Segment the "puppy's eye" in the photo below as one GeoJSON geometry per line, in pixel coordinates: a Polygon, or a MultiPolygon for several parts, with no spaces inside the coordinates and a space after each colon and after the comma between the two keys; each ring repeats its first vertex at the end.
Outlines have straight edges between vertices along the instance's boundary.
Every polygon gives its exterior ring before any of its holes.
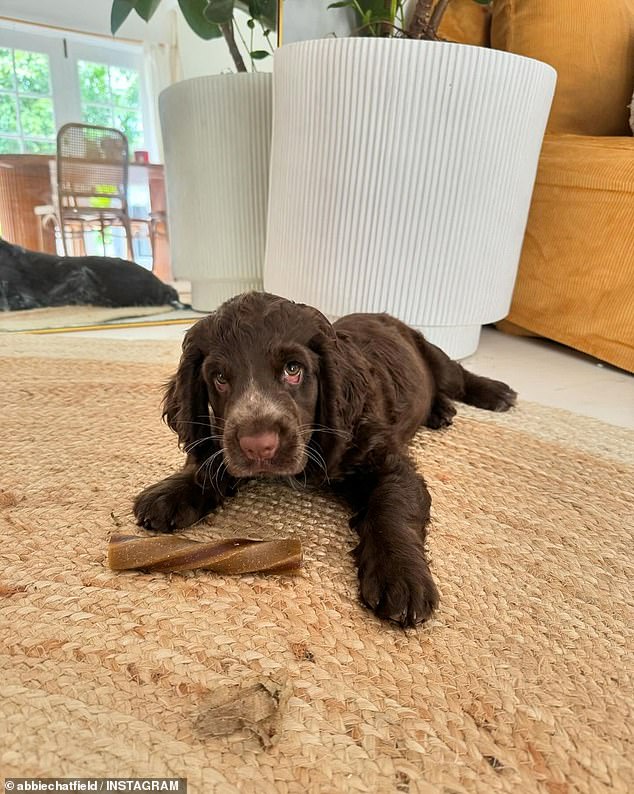
{"type": "Polygon", "coordinates": [[[214,384],[218,391],[222,392],[227,390],[228,386],[228,382],[225,376],[222,372],[217,372],[214,376],[214,384]]]}
{"type": "Polygon", "coordinates": [[[303,369],[302,365],[295,361],[290,361],[284,366],[283,377],[284,381],[292,385],[297,385],[301,382],[303,375],[303,369]]]}

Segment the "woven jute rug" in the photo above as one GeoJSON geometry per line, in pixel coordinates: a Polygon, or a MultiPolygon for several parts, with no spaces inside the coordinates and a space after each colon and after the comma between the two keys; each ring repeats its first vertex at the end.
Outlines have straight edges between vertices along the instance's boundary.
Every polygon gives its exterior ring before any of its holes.
{"type": "Polygon", "coordinates": [[[566,413],[523,404],[505,416],[461,408],[453,428],[442,432],[420,431],[411,450],[434,495],[429,547],[443,602],[435,618],[426,627],[405,632],[379,621],[359,604],[345,507],[331,497],[270,483],[248,485],[216,516],[186,533],[193,538],[299,536],[305,546],[305,569],[300,577],[223,577],[204,572],[181,574],[113,573],[106,566],[107,539],[113,531],[136,531],[129,507],[136,491],[180,466],[175,437],[159,421],[160,386],[177,361],[178,345],[16,337],[0,340],[1,440],[0,763],[4,776],[187,777],[191,793],[421,792],[425,794],[471,792],[629,792],[634,791],[632,677],[632,538],[634,507],[634,433],[566,413]]]}
{"type": "Polygon", "coordinates": [[[19,311],[0,312],[0,332],[23,332],[40,330],[95,326],[116,321],[143,318],[174,312],[174,307],[169,305],[155,306],[132,306],[115,308],[79,305],[41,308],[19,311]]]}

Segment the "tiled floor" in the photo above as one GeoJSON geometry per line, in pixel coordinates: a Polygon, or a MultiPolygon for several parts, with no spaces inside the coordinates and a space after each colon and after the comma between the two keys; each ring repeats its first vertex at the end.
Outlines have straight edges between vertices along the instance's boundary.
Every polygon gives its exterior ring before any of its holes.
{"type": "MultiPolygon", "coordinates": [[[[517,391],[522,399],[569,410],[617,425],[634,429],[634,376],[604,364],[568,348],[547,341],[506,335],[493,328],[484,328],[477,354],[462,362],[466,367],[480,374],[506,381],[517,391]]],[[[76,333],[75,336],[96,336],[100,338],[141,339],[181,339],[188,325],[169,326],[124,328],[101,331],[76,333]]],[[[173,320],[176,313],[171,313],[165,317],[173,320]]]]}
{"type": "Polygon", "coordinates": [[[485,328],[482,333],[481,342],[477,353],[462,363],[475,372],[509,382],[522,399],[572,411],[624,427],[634,428],[634,376],[564,346],[545,340],[510,336],[491,328],[485,328]]]}

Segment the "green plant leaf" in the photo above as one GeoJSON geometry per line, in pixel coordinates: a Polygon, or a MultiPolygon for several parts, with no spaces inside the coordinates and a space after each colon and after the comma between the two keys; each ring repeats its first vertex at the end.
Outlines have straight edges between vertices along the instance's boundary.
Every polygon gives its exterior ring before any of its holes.
{"type": "Polygon", "coordinates": [[[264,13],[264,9],[265,3],[261,0],[248,0],[248,9],[249,13],[253,19],[257,19],[259,17],[264,13]]]}
{"type": "Polygon", "coordinates": [[[222,31],[218,25],[206,19],[204,15],[204,10],[207,5],[207,0],[178,0],[180,8],[190,28],[202,39],[207,40],[222,37],[222,31]]]}
{"type": "Polygon", "coordinates": [[[234,0],[208,0],[208,3],[204,9],[203,13],[206,20],[216,24],[224,24],[233,21],[234,4],[234,0]]]}
{"type": "Polygon", "coordinates": [[[254,19],[258,21],[262,24],[273,29],[277,28],[277,0],[236,0],[236,6],[247,13],[254,19]]]}
{"type": "Polygon", "coordinates": [[[270,56],[270,52],[263,50],[256,50],[249,53],[250,58],[256,60],[260,60],[270,56]]]}
{"type": "Polygon", "coordinates": [[[390,36],[403,9],[403,0],[395,0],[388,2],[384,0],[338,0],[336,2],[329,4],[327,8],[352,8],[359,24],[359,34],[367,36],[390,36]]]}
{"type": "Polygon", "coordinates": [[[114,36],[135,7],[132,0],[113,0],[111,11],[111,17],[110,22],[111,32],[114,36]]]}
{"type": "Polygon", "coordinates": [[[148,22],[156,11],[162,0],[136,0],[134,7],[137,13],[144,21],[148,22]]]}
{"type": "Polygon", "coordinates": [[[385,0],[358,0],[360,6],[363,11],[370,14],[369,18],[376,22],[383,21],[394,23],[394,17],[392,16],[390,6],[383,1],[385,0]]]}

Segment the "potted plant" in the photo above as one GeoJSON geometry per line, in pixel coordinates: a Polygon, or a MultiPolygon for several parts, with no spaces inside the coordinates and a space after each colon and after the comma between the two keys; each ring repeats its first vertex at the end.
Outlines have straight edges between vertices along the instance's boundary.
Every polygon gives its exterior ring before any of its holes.
{"type": "MultiPolygon", "coordinates": [[[[192,287],[192,307],[208,312],[234,294],[247,290],[262,289],[262,268],[266,225],[271,125],[271,74],[257,71],[257,64],[272,53],[271,35],[276,28],[276,0],[178,0],[180,11],[191,29],[202,39],[224,38],[238,74],[209,75],[175,83],[160,93],[159,104],[164,154],[172,269],[176,278],[190,280],[192,287]],[[235,18],[235,9],[247,12],[247,36],[239,30],[235,18]],[[258,27],[269,49],[254,48],[252,34],[258,27]],[[244,55],[239,51],[238,40],[243,42],[244,55]]],[[[114,34],[133,11],[149,22],[162,0],[112,0],[111,25],[114,34]]]]}
{"type": "MultiPolygon", "coordinates": [[[[237,42],[236,37],[235,10],[238,9],[248,14],[247,26],[252,32],[258,25],[269,45],[269,51],[255,48],[251,45],[248,50],[252,71],[256,71],[255,62],[270,56],[273,50],[270,37],[277,27],[277,0],[211,0],[178,0],[179,7],[188,25],[201,39],[208,40],[223,37],[233,60],[237,72],[249,72],[237,42]]],[[[153,17],[163,0],[113,0],[111,11],[111,30],[114,36],[133,11],[147,22],[153,17]]],[[[243,38],[238,30],[238,38],[243,38]]],[[[244,41],[245,48],[248,43],[244,41]]]]}
{"type": "MultiPolygon", "coordinates": [[[[351,9],[358,23],[352,34],[371,37],[401,37],[420,40],[444,40],[439,31],[440,25],[453,0],[420,0],[410,3],[394,0],[383,2],[379,0],[339,0],[328,5],[328,9],[343,8],[351,9]]],[[[488,7],[494,0],[469,0],[481,6],[488,7]]]]}
{"type": "Polygon", "coordinates": [[[316,306],[332,317],[356,311],[388,311],[420,330],[453,357],[465,357],[476,350],[482,325],[505,317],[510,305],[543,135],[557,79],[553,68],[534,60],[485,48],[441,41],[437,30],[450,0],[417,0],[409,17],[400,0],[344,0],[331,5],[353,8],[358,18],[357,36],[300,42],[280,48],[274,55],[274,116],[264,285],[267,289],[316,306]]]}

